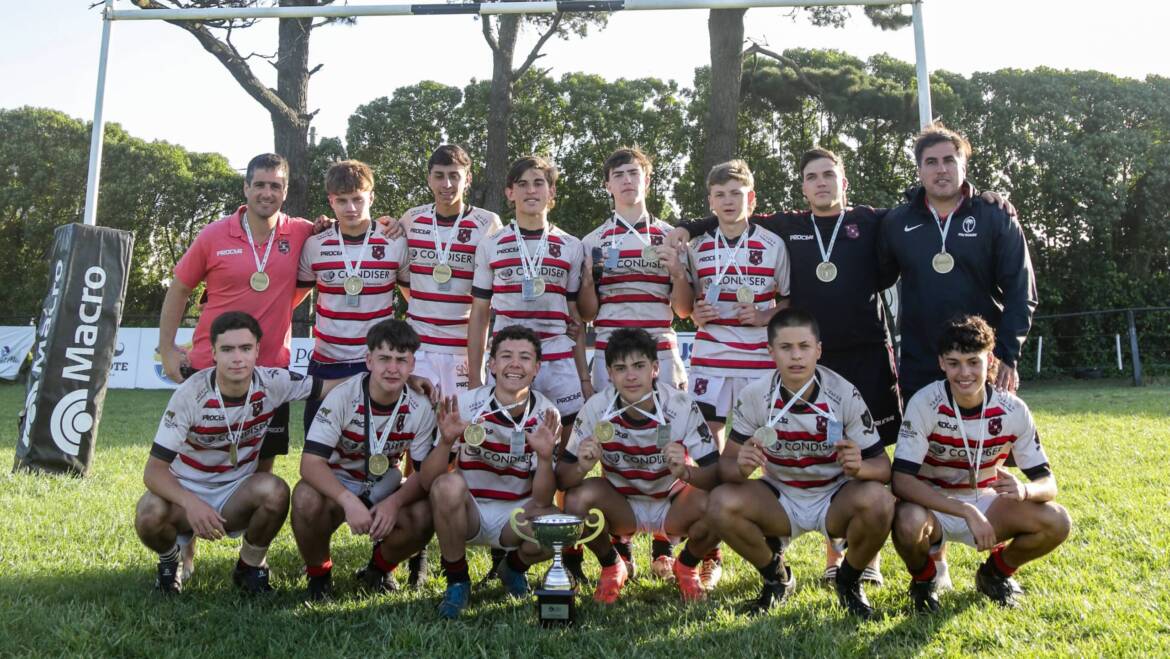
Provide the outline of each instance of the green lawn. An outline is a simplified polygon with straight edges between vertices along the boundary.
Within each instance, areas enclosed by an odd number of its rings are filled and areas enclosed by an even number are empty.
[[[339,531],[334,542],[336,601],[320,607],[302,603],[302,566],[287,524],[269,552],[277,595],[257,602],[238,596],[227,579],[238,542],[201,543],[196,574],[179,598],[165,600],[152,593],[155,557],[139,544],[131,525],[133,505],[142,490],[141,469],[168,392],[109,392],[94,469],[89,479],[0,474],[0,573],[0,655],[230,656],[235,655],[651,656],[1032,655],[1065,656],[1170,656],[1170,562],[1167,555],[1170,479],[1166,456],[1170,430],[1170,386],[1158,385],[1136,389],[1121,383],[1027,385],[1025,389],[1061,487],[1060,500],[1074,516],[1074,534],[1055,555],[1022,569],[1018,576],[1028,593],[1020,610],[1002,612],[973,590],[973,572],[981,557],[965,547],[952,547],[949,563],[958,591],[944,595],[942,613],[928,618],[908,614],[907,576],[890,545],[882,552],[887,585],[868,591],[879,613],[872,622],[858,623],[841,613],[831,592],[815,584],[823,560],[820,539],[810,535],[796,542],[789,555],[798,579],[798,592],[785,606],[758,620],[735,615],[733,605],[756,594],[758,574],[729,552],[724,581],[707,604],[682,608],[672,586],[641,579],[627,587],[618,606],[603,611],[581,597],[581,626],[566,631],[535,628],[533,603],[507,600],[498,586],[473,591],[473,604],[463,622],[439,622],[433,612],[444,582],[434,578],[425,590],[377,597],[358,596],[348,575],[368,558],[368,542]],[[0,384],[0,463],[11,464],[23,387]],[[278,463],[278,473],[293,483],[299,448]],[[487,568],[486,552],[472,552],[473,579]],[[647,573],[648,541],[640,539],[637,549],[640,571]],[[294,428],[299,431],[300,409],[293,407]]]

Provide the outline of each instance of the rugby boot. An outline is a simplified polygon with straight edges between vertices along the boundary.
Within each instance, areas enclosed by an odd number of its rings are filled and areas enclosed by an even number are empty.
[[[658,579],[665,581],[673,581],[674,577],[673,568],[675,561],[674,557],[667,555],[659,555],[653,559],[650,569],[653,576]]]
[[[933,613],[939,611],[941,606],[939,601],[937,585],[934,580],[920,581],[911,580],[909,592],[914,611],[917,613]]]
[[[178,561],[159,561],[157,568],[157,574],[155,587],[162,595],[176,595],[182,593],[182,588],[183,580],[180,566]]]
[[[469,603],[471,583],[464,581],[462,582],[449,583],[445,591],[444,596],[438,607],[438,613],[441,619],[453,620],[458,618]]]
[[[371,560],[367,565],[356,572],[354,576],[362,590],[372,593],[384,593],[395,592],[399,590],[399,584],[392,574],[379,569]]]
[[[713,591],[721,579],[723,572],[722,558],[709,558],[702,561],[700,572],[700,580],[703,588],[707,591]]]
[[[628,571],[624,561],[618,559],[613,565],[602,568],[598,584],[594,592],[594,601],[603,604],[614,604],[617,600],[624,585],[628,579]]]
[[[248,565],[242,561],[238,561],[232,573],[232,579],[234,584],[245,593],[252,595],[271,593],[273,589],[269,582],[270,571],[267,566],[256,567]]]
[[[779,582],[764,582],[759,596],[754,600],[747,602],[740,610],[750,616],[760,615],[783,603],[795,589],[796,582],[790,567],[784,564],[783,568],[785,573],[784,580]]]
[[[884,578],[879,567],[875,566],[867,566],[862,570],[861,581],[864,583],[870,583],[879,587],[884,584]]]
[[[707,597],[707,592],[703,587],[699,573],[695,568],[685,566],[680,560],[675,560],[672,569],[683,602],[687,603],[703,601]]]
[[[862,587],[860,576],[849,584],[843,577],[844,571],[839,570],[835,579],[835,586],[839,604],[851,614],[862,619],[869,620],[873,615],[873,609]]]
[[[506,560],[500,562],[497,568],[497,574],[506,592],[510,595],[517,598],[524,597],[529,593],[529,585],[526,573],[518,572],[511,568]]]
[[[408,565],[409,569],[408,586],[413,589],[418,589],[424,586],[429,577],[429,569],[427,551],[428,550],[424,549],[417,554],[409,559]]]
[[[322,575],[312,576],[307,576],[307,585],[306,596],[309,601],[316,602],[323,602],[332,600],[333,592],[331,574],[327,573]]]
[[[978,569],[975,576],[977,590],[1002,607],[1011,608],[1017,607],[1016,594],[1012,587],[1011,579],[1000,575],[988,563],[982,563]]]

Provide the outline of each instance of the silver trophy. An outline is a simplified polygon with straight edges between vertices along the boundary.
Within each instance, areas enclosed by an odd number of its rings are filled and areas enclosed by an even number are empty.
[[[559,513],[542,515],[525,522],[520,521],[519,516],[524,512],[520,507],[511,513],[510,526],[518,537],[553,551],[553,561],[543,578],[541,586],[536,592],[539,618],[543,626],[575,623],[575,595],[571,578],[563,564],[562,552],[566,545],[580,547],[597,537],[605,527],[604,514],[596,508],[589,510],[593,521],[588,522],[574,515]],[[592,528],[593,532],[587,537],[581,537],[586,527]],[[520,529],[526,526],[531,527],[532,535],[527,534]]]

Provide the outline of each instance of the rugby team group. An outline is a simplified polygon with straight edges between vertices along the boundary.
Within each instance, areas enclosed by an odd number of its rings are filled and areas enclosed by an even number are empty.
[[[266,551],[289,515],[312,601],[333,597],[331,536],[343,524],[372,541],[371,558],[355,575],[358,586],[379,592],[399,589],[396,567],[407,562],[412,587],[427,579],[427,544],[436,537],[446,586],[437,615],[457,619],[471,601],[467,546],[491,547],[491,572],[510,596],[529,593],[528,567],[551,557],[548,550],[518,536],[508,522],[517,507],[527,519],[561,510],[582,517],[600,509],[607,531],[585,544],[601,566],[596,584],[584,573],[582,549],[565,549],[565,568],[600,604],[613,604],[636,571],[631,536],[653,534],[649,574],[676,583],[683,603],[704,600],[721,579],[723,543],[758,570],[763,586],[743,610],[759,614],[784,601],[796,584],[783,555],[791,539],[812,530],[825,536],[825,581],[846,611],[864,619],[874,614],[862,584],[883,582],[878,553],[889,537],[909,572],[909,604],[919,613],[939,610],[939,593],[951,587],[944,542],[959,541],[989,554],[973,576],[976,589],[1001,606],[1015,606],[1023,591],[1012,576],[1019,567],[1054,550],[1070,533],[1070,515],[1055,502],[1056,483],[1031,414],[1019,396],[1016,366],[1037,301],[1034,271],[1016,212],[999,194],[976,192],[965,176],[971,145],[951,129],[935,124],[916,137],[913,150],[919,178],[894,210],[847,204],[848,179],[840,157],[820,147],[807,151],[798,166],[809,211],[757,214],[752,172],[742,160],[716,165],[706,177],[711,216],[673,227],[646,210],[652,164],[636,146],[615,150],[600,172],[614,212],[581,239],[551,223],[559,172],[542,156],[519,158],[507,172],[505,194],[516,219],[509,223],[465,201],[473,165],[463,148],[443,144],[432,153],[424,175],[435,200],[395,218],[371,219],[375,177],[368,166],[352,159],[332,164],[324,181],[335,220],[304,221],[281,213],[288,182],[288,162],[273,153],[256,156],[246,169],[244,206],[204,228],[177,264],[161,313],[159,351],[167,375],[180,384],[164,412],[147,463],[134,526],[143,543],[158,555],[157,589],[175,595],[194,570],[195,540],[243,536],[232,579],[246,593],[270,592]],[[292,312],[315,289],[315,346],[305,377],[289,370]],[[292,488],[271,471],[276,457],[288,453],[289,401],[306,400],[300,479]],[[201,312],[189,349],[174,344],[190,296],[203,285]],[[895,359],[881,292],[899,282],[900,355]],[[687,370],[673,326],[676,317],[692,319],[697,329]],[[592,366],[585,349],[590,323],[595,336]],[[395,293],[404,300],[405,320],[395,319]]]

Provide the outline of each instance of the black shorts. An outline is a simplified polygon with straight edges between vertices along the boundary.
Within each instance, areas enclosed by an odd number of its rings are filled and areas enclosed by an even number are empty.
[[[884,446],[893,445],[896,441],[902,418],[902,404],[898,388],[896,369],[892,348],[886,345],[878,345],[835,351],[825,350],[818,363],[838,373],[857,388],[870,411]]]

